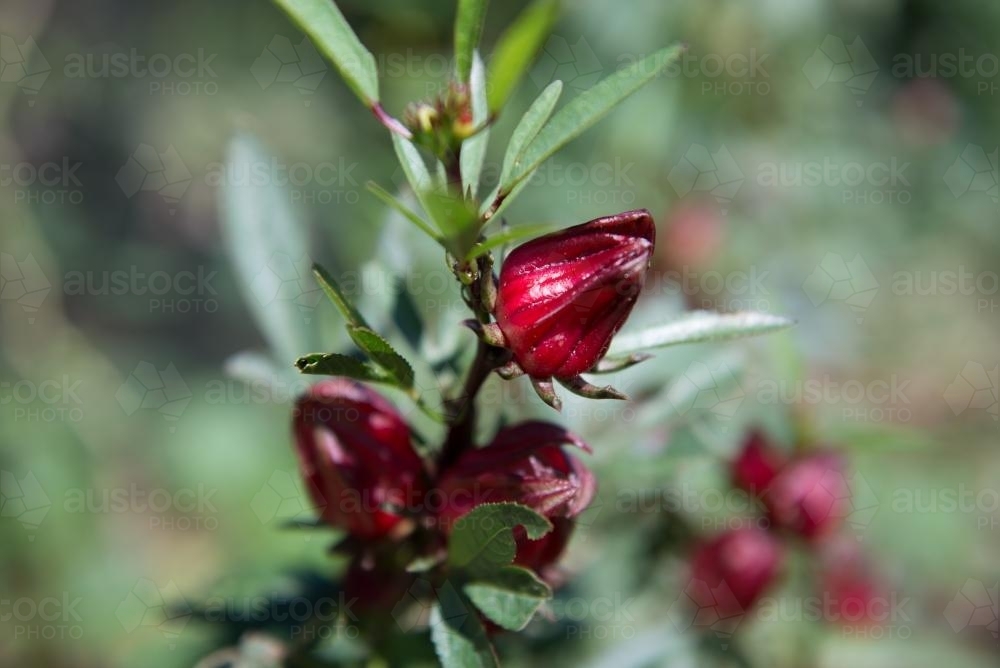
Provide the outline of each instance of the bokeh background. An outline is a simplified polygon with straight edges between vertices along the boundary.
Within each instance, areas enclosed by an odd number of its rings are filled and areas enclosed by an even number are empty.
[[[688,56],[545,165],[508,213],[508,222],[569,224],[640,206],[654,211],[660,233],[654,279],[634,319],[663,322],[686,309],[758,310],[794,316],[799,325],[787,333],[745,343],[662,351],[647,370],[623,375],[619,385],[645,400],[627,406],[569,403],[565,419],[589,435],[602,494],[571,548],[569,567],[576,575],[546,624],[500,646],[511,665],[690,666],[736,661],[775,666],[996,666],[1000,532],[1000,430],[997,407],[1000,342],[998,152],[1000,133],[1000,6],[989,0],[770,0],[755,2],[637,0],[626,4],[584,0],[570,3],[495,131],[488,161],[495,166],[521,110],[553,79],[565,81],[564,101],[621,66],[672,42],[687,41]],[[288,372],[292,354],[342,346],[337,316],[307,277],[310,260],[356,280],[351,288],[374,319],[393,310],[394,272],[408,280],[432,341],[417,353],[431,363],[453,342],[469,343],[441,256],[408,234],[364,188],[369,179],[394,189],[403,185],[387,135],[285,17],[266,1],[158,2],[31,0],[0,5],[0,492],[0,664],[14,666],[186,666],[238,638],[237,630],[199,623],[189,611],[209,599],[237,613],[257,594],[291,597],[337,573],[343,561],[326,555],[330,534],[284,528],[310,512],[297,479],[288,431],[290,398],[305,385]],[[709,655],[671,611],[683,591],[682,562],[669,533],[677,512],[704,533],[753,521],[726,491],[724,463],[748,426],[762,423],[785,448],[804,436],[847,452],[854,505],[842,532],[844,554],[863,554],[880,596],[895,603],[877,620],[808,613],[810,573],[835,556],[797,556],[768,613],[749,613],[726,643],[732,650]],[[378,59],[386,107],[393,112],[437,90],[448,76],[453,4],[426,0],[341,0],[342,11]],[[522,386],[489,386],[484,401],[504,410],[546,415]],[[226,147],[235,135],[260,152],[261,180],[248,184]],[[360,660],[348,625],[321,642],[330,662]],[[486,49],[525,3],[492,3],[484,37]],[[273,209],[238,202],[259,186],[276,197]],[[275,623],[272,607],[258,626]]]

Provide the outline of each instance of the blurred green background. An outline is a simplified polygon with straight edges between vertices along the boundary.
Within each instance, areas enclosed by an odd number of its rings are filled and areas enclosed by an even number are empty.
[[[689,43],[687,57],[544,166],[506,216],[510,223],[570,224],[632,208],[650,208],[660,230],[654,275],[635,322],[665,321],[686,308],[763,310],[798,318],[791,332],[746,343],[662,351],[645,371],[628,372],[615,384],[646,401],[629,406],[568,402],[565,418],[594,444],[601,500],[573,543],[568,565],[576,575],[547,628],[499,644],[510,665],[687,666],[710,662],[669,613],[680,592],[678,557],[661,546],[666,503],[639,511],[627,499],[680,491],[683,513],[705,532],[744,521],[738,508],[709,502],[725,491],[723,465],[747,425],[763,424],[787,446],[801,432],[849,453],[854,507],[843,534],[870,557],[881,581],[901,602],[892,615],[865,629],[783,608],[777,619],[748,615],[732,641],[757,666],[996,666],[1000,528],[1000,450],[997,405],[1000,340],[998,150],[1000,143],[1000,6],[989,0],[818,0],[581,2],[571,2],[495,130],[488,160],[495,172],[513,124],[546,84],[562,78],[566,99],[631,61],[677,41]],[[372,256],[407,280],[434,337],[418,354],[433,363],[436,348],[471,339],[458,325],[461,304],[438,252],[414,240],[363,187],[372,179],[392,190],[403,185],[388,136],[285,17],[266,2],[66,2],[37,0],[0,5],[0,492],[0,664],[14,666],[186,666],[235,639],[194,621],[183,609],[216,596],[244,604],[251,593],[295,593],[312,574],[335,575],[340,563],[325,556],[329,535],[281,528],[310,512],[297,478],[288,432],[290,397],[306,385],[287,372],[293,354],[342,345],[337,316],[302,270],[314,259],[355,280],[352,289],[372,317],[391,312],[394,279],[364,263]],[[386,107],[392,112],[439,89],[450,71],[452,2],[343,0],[338,5],[378,60]],[[277,209],[257,210],[277,249],[294,248],[276,211],[287,205],[303,229],[302,256],[256,245],[224,225],[223,185],[246,189],[246,176],[227,161],[227,142],[238,133],[259,139],[262,185],[280,187]],[[510,412],[552,417],[521,387],[492,384],[483,399]],[[485,50],[525,3],[492,3],[485,30]],[[333,657],[355,652],[349,626],[324,642]],[[795,603],[810,595],[792,576],[774,595]]]

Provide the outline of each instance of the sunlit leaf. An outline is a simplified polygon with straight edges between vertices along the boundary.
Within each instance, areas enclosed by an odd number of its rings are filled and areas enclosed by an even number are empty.
[[[504,158],[501,172],[500,183],[506,182],[526,148],[538,134],[541,129],[550,117],[561,94],[563,87],[562,82],[557,80],[548,85],[527,110],[513,132]]]
[[[644,85],[652,80],[683,53],[684,47],[676,46],[655,53],[611,75],[575,98],[558,112],[541,131],[525,151],[522,159],[501,188],[503,193],[507,193],[543,162],[602,118],[612,109]]]
[[[489,83],[488,107],[491,114],[497,114],[527,70],[539,50],[549,35],[558,15],[558,0],[538,0],[525,9],[500,37],[495,50],[490,61],[488,79]]]
[[[366,106],[371,107],[379,100],[378,78],[375,57],[366,49],[345,19],[333,0],[275,0],[276,4],[283,8],[300,28],[310,37],[315,44],[333,63],[345,81]]]
[[[743,312],[729,314],[704,311],[698,311],[674,322],[633,333],[619,335],[614,341],[609,353],[611,357],[623,356],[656,348],[684,344],[726,340],[759,335],[784,329],[795,325],[794,321],[783,317],[765,313]]]
[[[487,0],[458,0],[458,4],[454,32],[455,57],[456,75],[459,81],[468,83],[473,64],[474,52],[480,41],[485,16],[488,4]]]
[[[489,128],[483,128],[462,143],[460,158],[460,166],[463,184],[463,190],[475,198],[477,194],[490,134]],[[489,115],[487,107],[485,69],[479,54],[475,52],[471,73],[470,91],[473,120],[473,126],[479,128],[486,125]]]

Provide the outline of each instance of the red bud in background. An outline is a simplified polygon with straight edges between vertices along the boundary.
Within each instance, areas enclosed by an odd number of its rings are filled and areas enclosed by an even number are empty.
[[[540,570],[556,562],[569,540],[573,524],[569,519],[579,514],[588,506],[595,492],[595,479],[582,462],[565,451],[562,445],[573,445],[589,452],[590,448],[576,436],[556,425],[536,421],[502,429],[489,446],[465,452],[442,476],[438,486],[444,498],[444,506],[438,517],[444,531],[449,531],[457,519],[482,503],[515,502],[529,507],[552,521],[556,529],[536,542],[526,538],[520,528],[514,532],[518,547],[516,563]]]
[[[500,274],[495,316],[518,365],[533,378],[572,378],[592,368],[606,353],[613,337],[631,312],[643,284],[655,241],[655,226],[649,211],[637,210],[595,220],[535,239],[516,248],[503,263]]]
[[[775,477],[765,498],[771,521],[775,526],[795,532],[808,539],[814,539],[827,534],[838,526],[849,510],[850,492],[841,458],[835,453],[826,452],[810,455],[794,460]]]
[[[706,602],[695,600],[696,604],[708,604],[717,607],[716,614],[723,618],[740,614],[751,608],[768,587],[773,583],[781,568],[784,558],[782,546],[774,536],[765,530],[754,528],[745,528],[726,532],[699,547],[691,558],[691,579],[699,587],[688,587],[689,592],[703,590]]]
[[[374,539],[387,536],[403,519],[386,507],[407,507],[424,488],[423,462],[413,449],[408,426],[387,400],[361,384],[341,378],[320,382],[297,402],[293,417],[293,426],[301,472],[309,487],[314,502],[321,510],[324,521],[359,538]]]
[[[731,465],[731,475],[734,485],[744,490],[752,492],[763,492],[769,486],[784,464],[784,458],[782,454],[771,446],[765,434],[759,430],[754,430],[749,433],[744,442],[741,451]]]
[[[822,573],[821,583],[824,601],[829,601],[831,620],[844,627],[860,629],[878,626],[887,621],[892,609],[888,601],[893,597],[886,590],[886,583],[876,572],[856,542],[849,538],[826,541],[821,555]]]

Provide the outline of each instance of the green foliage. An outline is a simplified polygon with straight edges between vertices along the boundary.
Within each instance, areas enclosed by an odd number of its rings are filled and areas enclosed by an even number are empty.
[[[489,83],[488,107],[491,114],[499,113],[551,31],[557,17],[559,5],[558,0],[537,0],[529,6],[501,36],[490,62],[488,79]]]
[[[287,361],[316,348],[318,343],[314,330],[306,325],[294,302],[278,299],[261,299],[254,289],[254,283],[272,261],[307,262],[307,245],[304,227],[289,207],[289,194],[277,185],[259,186],[255,184],[227,182],[220,195],[221,220],[224,241],[234,265],[246,302],[268,343],[274,358],[287,365]],[[250,173],[253,166],[266,163],[271,159],[256,140],[246,135],[238,135],[228,144],[227,163],[238,173]]]
[[[438,591],[438,602],[431,611],[431,637],[443,668],[483,668],[499,666],[498,660],[483,626],[470,602],[447,581]]]
[[[379,101],[378,75],[374,56],[362,44],[343,16],[336,4],[331,0],[275,0],[313,41],[320,51],[330,59],[348,85],[366,106],[371,107]]]
[[[651,349],[683,344],[687,344],[726,340],[764,334],[785,329],[794,325],[794,321],[767,313],[745,312],[728,314],[705,311],[698,311],[689,314],[674,322],[656,326],[643,331],[622,334],[613,341],[610,353],[611,357],[625,356]]]
[[[460,165],[464,192],[474,199],[477,194],[490,134],[488,126],[489,114],[487,107],[485,69],[482,61],[477,51],[474,56],[471,72],[470,88],[473,123],[478,130],[475,134],[464,141],[460,156]]]
[[[508,144],[502,166],[500,184],[509,182],[512,171],[517,168],[525,150],[538,134],[550,117],[561,95],[563,88],[562,82],[557,80],[548,85],[530,106],[521,119],[515,129]]]
[[[513,503],[486,503],[478,506],[456,521],[449,542],[449,565],[473,576],[491,574],[512,562],[517,551],[512,530],[517,526],[523,526],[529,539],[536,540],[552,530],[552,524],[544,517],[525,506]]]
[[[474,53],[479,43],[483,28],[484,20],[488,4],[488,0],[458,0],[458,5],[454,30],[456,76],[460,82],[468,82],[473,65]]]
[[[613,74],[578,96],[556,114],[524,152],[523,158],[518,166],[501,185],[501,194],[507,194],[543,162],[602,118],[630,95],[659,75],[664,69],[683,54],[684,48],[679,45],[661,50]]]
[[[506,566],[496,572],[467,584],[463,587],[463,591],[482,613],[495,623],[510,631],[519,631],[526,626],[540,606],[553,596],[550,587],[529,569],[516,566]]]

